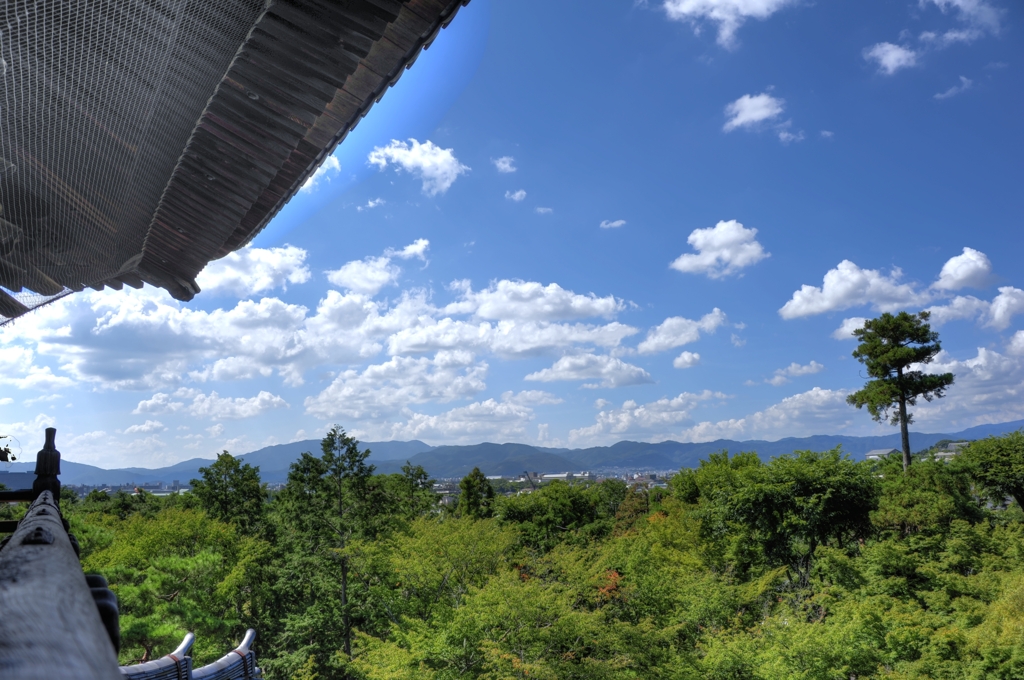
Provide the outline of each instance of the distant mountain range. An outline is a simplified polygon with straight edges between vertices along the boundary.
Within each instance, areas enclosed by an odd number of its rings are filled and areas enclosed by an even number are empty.
[[[364,442],[360,445],[371,450],[369,460],[382,473],[398,472],[405,461],[421,466],[437,479],[462,477],[477,466],[487,475],[517,475],[525,471],[556,472],[589,470],[597,472],[651,470],[668,470],[696,466],[701,459],[716,451],[754,451],[765,459],[798,450],[826,450],[841,445],[844,451],[858,459],[873,449],[900,448],[900,434],[896,432],[890,435],[863,437],[839,435],[820,435],[774,441],[751,440],[745,441],[723,440],[701,443],[682,443],[670,441],[655,443],[623,441],[611,446],[580,449],[549,448],[510,443],[504,444],[486,443],[464,446],[432,446],[420,441],[394,442]],[[153,469],[139,468],[105,469],[66,460],[62,461],[62,483],[72,485],[119,485],[178,481],[184,485],[199,475],[198,468],[211,464],[211,459],[194,458],[168,467]],[[263,480],[272,483],[286,481],[289,466],[305,451],[319,455],[320,440],[307,440],[264,448],[238,457],[259,469]],[[1008,433],[1024,427],[1022,421],[979,426],[952,433],[910,433],[913,451],[925,449],[942,440],[970,440]],[[9,472],[32,472],[35,462],[12,464]],[[4,482],[4,472],[0,469],[0,483]]]
[[[176,480],[186,487],[191,479],[199,477],[199,468],[211,464],[214,459],[194,458],[166,467],[153,469],[135,468],[105,469],[64,459],[61,463],[61,482],[70,485],[121,485],[157,482],[171,483]],[[270,446],[239,456],[241,460],[255,466],[259,466],[262,479],[267,482],[282,482],[286,480],[289,467],[304,451],[320,455],[320,440],[306,440],[285,444]],[[371,448],[370,462],[377,465],[394,460],[404,460],[433,447],[417,440],[405,442],[361,442],[361,448]],[[35,466],[34,457],[26,454],[25,458],[33,461],[11,464],[9,472],[32,472]],[[4,483],[4,468],[0,467],[0,483]]]

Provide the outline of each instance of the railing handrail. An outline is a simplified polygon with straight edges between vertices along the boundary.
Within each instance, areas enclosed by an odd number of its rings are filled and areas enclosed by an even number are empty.
[[[176,680],[191,677],[191,659],[188,655],[195,640],[195,636],[192,632],[188,632],[179,646],[172,652],[157,659],[144,663],[119,667],[120,672],[123,676],[139,680],[165,678],[172,678]]]
[[[248,629],[240,645],[236,648],[212,663],[193,670],[192,678],[196,680],[225,680],[237,678],[255,678],[261,674],[255,663],[255,656],[250,649],[251,645],[255,638],[255,630]],[[241,675],[236,669],[241,666]]]
[[[60,513],[57,500],[50,489],[39,493],[14,532],[0,550],[0,663],[5,680],[50,680],[56,678],[73,678],[84,680],[120,680],[116,655]]]

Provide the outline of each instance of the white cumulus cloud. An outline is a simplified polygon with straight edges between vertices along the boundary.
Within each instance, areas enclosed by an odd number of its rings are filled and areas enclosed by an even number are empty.
[[[516,202],[520,202],[525,199],[527,194],[525,190],[520,189],[514,192],[510,191],[505,191],[505,198]]]
[[[1014,356],[1024,356],[1024,331],[1018,330],[1011,338],[1007,346],[1007,353]]]
[[[949,432],[985,423],[997,423],[1024,419],[1024,404],[1019,397],[1024,391],[1024,357],[1008,356],[986,348],[978,348],[975,356],[967,359],[958,359],[943,350],[932,363],[922,367],[925,372],[934,374],[952,372],[956,382],[946,391],[946,397],[929,402],[919,401],[913,410],[914,420],[918,427],[925,431]]]
[[[463,164],[454,156],[453,149],[442,149],[429,140],[422,144],[415,139],[411,139],[407,142],[393,140],[386,147],[375,147],[368,157],[368,162],[383,170],[391,163],[421,179],[423,192],[429,196],[433,196],[445,193],[460,175],[471,169]]]
[[[986,0],[921,0],[922,5],[930,3],[938,7],[943,13],[952,12],[956,14],[958,20],[967,25],[968,30],[989,32],[993,34],[999,33],[1004,10],[998,8]]]
[[[290,245],[282,247],[263,248],[245,247],[209,264],[197,277],[197,283],[204,292],[225,292],[242,297],[248,297],[255,294],[279,288],[287,290],[287,284],[302,284],[310,279],[310,271],[305,265],[307,250]]]
[[[912,285],[900,282],[903,273],[896,267],[888,276],[877,270],[863,269],[848,260],[844,260],[826,273],[821,288],[804,284],[779,311],[783,319],[791,319],[845,309],[855,306],[869,304],[881,311],[894,311],[904,307],[921,305],[927,303],[929,296],[916,290]]]
[[[886,75],[891,75],[902,69],[917,66],[918,54],[912,49],[887,42],[881,42],[863,50],[863,57],[868,61],[873,62],[877,65],[879,73]]]
[[[514,164],[514,158],[510,156],[503,156],[496,159],[492,159],[492,161],[499,173],[511,173],[516,172],[517,169]]]
[[[777,118],[784,110],[785,101],[765,93],[754,95],[745,95],[725,106],[725,113],[727,120],[723,127],[724,132],[730,132],[738,128],[754,128],[767,121]]]
[[[477,361],[472,353],[464,350],[438,352],[433,358],[393,357],[384,363],[371,365],[362,370],[351,369],[341,372],[323,392],[305,399],[306,413],[325,419],[344,417],[358,419],[381,419],[393,416],[409,405],[431,402],[443,403],[475,395],[486,388],[485,379],[488,367],[485,362]]]
[[[934,305],[927,308],[930,313],[930,324],[937,327],[954,320],[973,320],[987,317],[991,307],[990,303],[972,296],[956,296],[944,304]]]
[[[940,100],[949,98],[957,95],[971,88],[973,84],[973,81],[963,76],[960,76],[960,84],[952,86],[948,89],[942,92],[933,95],[934,98]]]
[[[935,282],[927,289],[912,283],[902,283],[902,271],[896,267],[887,275],[875,270],[863,269],[847,259],[825,274],[821,288],[804,284],[778,312],[784,318],[789,319],[846,309],[856,306],[871,305],[876,311],[887,312],[924,307],[931,315],[931,325],[938,326],[956,320],[976,320],[983,325],[1000,330],[1006,329],[1016,315],[1024,313],[1024,291],[1010,286],[999,287],[997,296],[989,302],[974,296],[959,295],[949,298],[950,293],[965,287],[986,287],[993,279],[993,268],[987,256],[980,251],[965,247],[962,253],[947,260]],[[832,335],[837,339],[849,339],[854,328],[859,328],[863,321],[859,316],[846,320]]]
[[[309,178],[304,183],[300,189],[301,192],[310,193],[317,190],[324,182],[329,183],[333,177],[337,176],[341,169],[340,163],[336,157],[332,156],[328,156]]]
[[[378,207],[386,203],[385,199],[379,197],[375,199],[370,199],[365,205],[357,206],[357,211],[360,212]]]
[[[183,387],[171,394],[159,391],[150,398],[139,401],[132,414],[172,414],[187,410],[189,414],[199,418],[208,418],[215,420],[251,418],[274,409],[288,408],[288,402],[279,396],[263,390],[253,397],[238,397],[220,396],[215,390],[207,394],[199,390]],[[135,429],[129,428],[124,432],[151,432],[160,431],[150,423],[163,427],[158,421],[148,421],[144,424],[135,428],[151,427],[151,429]],[[192,403],[185,403],[190,398]]]
[[[430,242],[426,239],[420,239],[400,250],[389,249],[381,256],[367,258],[346,263],[339,269],[326,272],[328,280],[335,285],[359,293],[371,296],[376,295],[383,287],[397,283],[402,270],[399,266],[392,264],[392,259],[408,259],[417,258],[423,261]]]
[[[54,374],[49,366],[41,366],[36,363],[38,353],[25,346],[12,345],[7,347],[0,347],[0,384],[7,384],[19,389],[25,389],[49,391],[73,385],[75,381],[71,377]],[[8,333],[4,339],[8,340],[13,339],[9,329],[4,329]]]
[[[639,332],[635,327],[615,322],[601,325],[554,323],[542,321],[503,320],[496,322],[469,322],[446,317],[439,319],[419,319],[416,326],[398,330],[387,339],[387,350],[391,355],[427,353],[444,349],[466,349],[477,352],[489,352],[504,358],[513,358],[546,354],[576,346],[615,348],[621,344],[622,340]]]
[[[726,399],[728,395],[708,390],[698,393],[684,392],[673,398],[664,398],[644,404],[639,404],[633,400],[627,400],[618,409],[602,399],[596,405],[601,411],[596,415],[594,425],[570,430],[569,441],[580,445],[590,445],[607,443],[629,437],[642,437],[657,440],[668,439],[666,435],[673,426],[691,420],[691,412],[703,402]]]
[[[922,370],[931,373],[953,372],[957,379],[944,398],[918,402],[912,409],[915,425],[912,430],[928,432],[951,432],[986,423],[998,423],[1024,419],[1024,405],[1019,396],[1024,390],[1024,357],[1007,356],[980,347],[975,357],[959,361],[944,351]],[[868,415],[849,406],[846,402],[848,391],[816,388],[790,396],[767,408],[744,417],[714,421],[703,421],[676,432],[662,431],[657,438],[681,441],[704,442],[723,438],[776,440],[785,437],[797,437],[828,433],[881,434],[899,432],[894,428],[873,423]]]
[[[613,296],[600,297],[592,293],[584,296],[565,289],[555,283],[544,285],[537,282],[517,280],[503,280],[492,282],[488,288],[478,291],[472,290],[470,282],[464,280],[451,283],[450,288],[460,292],[460,300],[447,306],[444,311],[449,314],[471,314],[483,319],[547,321],[600,317],[611,318],[626,307],[625,302]]]
[[[517,396],[508,391],[498,400],[492,398],[462,406],[434,415],[407,411],[403,413],[404,420],[379,429],[383,439],[402,440],[416,439],[437,444],[468,444],[482,441],[507,442],[520,442],[527,438],[527,427],[535,417],[532,401],[521,392]]]
[[[416,258],[425,261],[426,257],[426,252],[429,247],[429,240],[421,238],[399,250],[391,249],[386,250],[385,254],[390,257],[396,257],[400,259],[411,259]]]
[[[720,309],[716,308],[698,320],[694,320],[681,317],[670,317],[649,331],[646,338],[638,345],[638,351],[642,354],[650,354],[664,351],[697,341],[700,337],[701,332],[712,333],[719,327],[727,322],[727,317]]]
[[[984,253],[965,246],[961,255],[952,257],[944,264],[937,280],[932,286],[933,288],[946,291],[958,290],[965,287],[981,288],[988,284],[992,276],[992,264]]]
[[[332,284],[355,292],[373,296],[386,286],[395,284],[401,272],[401,268],[391,263],[391,258],[387,256],[367,257],[362,260],[350,261],[337,270],[327,271],[327,278]]]
[[[865,418],[846,403],[847,390],[824,389],[816,387],[808,391],[790,396],[765,409],[743,417],[716,421],[702,421],[678,433],[673,439],[691,442],[705,442],[723,438],[738,439],[762,439],[775,440],[785,437],[799,437],[819,434],[844,432],[859,422],[870,432],[874,432],[870,418]]]
[[[832,337],[838,340],[844,340],[855,339],[854,331],[862,328],[867,319],[863,317],[852,317],[843,319],[839,327],[832,333]]]
[[[1009,326],[1016,315],[1024,313],[1024,291],[1014,287],[999,287],[999,294],[990,302],[971,296],[957,296],[946,303],[929,307],[928,310],[931,314],[931,323],[936,326],[955,320],[976,320],[986,326],[999,330],[1004,330]]]
[[[124,430],[124,434],[161,432],[167,429],[160,421],[152,420],[147,420],[142,424],[132,425]]]
[[[328,290],[313,310],[269,297],[240,301],[233,307],[207,311],[186,306],[154,288],[125,291],[87,291],[47,305],[0,336],[0,381],[20,388],[89,385],[99,389],[150,390],[185,409],[181,399],[167,396],[185,382],[261,379],[276,373],[290,386],[302,385],[305,373],[315,367],[363,363],[381,352],[423,354],[445,349],[462,349],[509,358],[616,348],[639,329],[613,321],[596,324],[581,321],[590,318],[613,318],[628,305],[614,296],[575,293],[556,284],[504,280],[477,292],[465,281],[455,286],[457,301],[441,308],[431,304],[427,290],[404,291],[393,301],[378,301],[361,292]],[[426,257],[426,240],[384,253],[393,265],[401,259]],[[140,404],[139,413],[163,412],[166,404]],[[41,362],[61,367],[58,374]]]
[[[864,49],[863,55],[866,60],[877,65],[879,73],[891,75],[903,69],[918,65],[922,57],[929,51],[940,50],[959,44],[969,44],[988,34],[995,35],[1000,34],[1002,17],[1005,12],[986,0],[919,0],[918,5],[923,9],[930,5],[937,7],[944,14],[954,14],[961,26],[940,31],[924,31],[919,36],[919,49],[904,45],[898,45],[888,42],[881,42]],[[933,96],[937,99],[945,99],[961,93],[973,86],[971,79],[961,76],[959,84]],[[904,31],[903,38],[908,37]]]
[[[288,408],[287,401],[266,391],[260,391],[255,397],[222,397],[215,391],[206,394],[198,390],[187,388],[180,388],[172,395],[165,393],[157,393],[147,400],[140,401],[133,414],[147,414],[175,413],[186,410],[191,416],[216,420],[250,418],[276,408]],[[146,432],[158,431],[156,429],[144,430],[132,430],[125,431]],[[191,398],[191,404],[186,403]]]
[[[745,21],[752,18],[762,20],[766,19],[776,12],[788,6],[796,4],[798,0],[664,0],[663,7],[668,17],[673,20],[687,22],[694,26],[695,32],[699,32],[702,23],[706,21],[716,24],[718,29],[717,42],[724,47],[731,48],[736,46],[736,32]]]
[[[21,462],[27,462],[34,459],[34,454],[28,452],[38,450],[34,448],[34,442],[38,441],[42,444],[42,434],[46,428],[55,426],[55,419],[50,415],[39,413],[34,418],[13,422],[0,423],[0,433],[17,441],[5,440],[4,445],[10,445],[14,454],[18,455],[18,446],[17,442],[21,441]]]
[[[1024,290],[1008,286],[999,288],[999,293],[992,301],[989,313],[988,325],[998,330],[1004,330],[1009,326],[1014,316],[1024,313]]]
[[[609,229],[618,228],[623,226],[627,224],[626,220],[620,219],[614,221],[604,220],[600,223],[599,227],[603,229]]]
[[[776,386],[780,386],[789,382],[791,378],[814,374],[818,373],[824,369],[823,365],[813,360],[808,364],[804,365],[794,362],[787,367],[776,370],[772,378],[766,379],[766,383]]]
[[[673,366],[678,369],[685,369],[690,368],[699,364],[701,358],[699,354],[687,351],[683,351],[680,355],[673,360]]]
[[[525,376],[525,380],[546,382],[561,381],[600,380],[599,383],[584,384],[584,387],[619,387],[649,383],[653,382],[650,375],[642,368],[625,362],[618,358],[605,355],[596,355],[588,353],[564,356],[556,361],[553,366]]]
[[[212,391],[208,395],[200,393],[195,395],[189,409],[190,415],[218,420],[223,419],[241,419],[254,417],[270,410],[289,407],[287,403],[283,398],[262,390],[255,396],[250,398],[238,397],[220,397],[216,391]]]
[[[799,131],[795,133],[791,132],[787,129],[780,129],[778,132],[778,137],[783,144],[788,144],[792,142],[797,142],[805,140],[805,136],[803,131]]]
[[[136,415],[150,413],[171,413],[182,410],[186,405],[182,402],[173,400],[170,394],[162,393],[156,393],[149,399],[140,401],[132,413]]]
[[[698,253],[684,253],[671,263],[670,267],[684,273],[704,274],[711,278],[720,278],[733,274],[770,256],[756,239],[757,229],[745,227],[736,220],[718,221],[715,227],[694,230],[686,240]]]

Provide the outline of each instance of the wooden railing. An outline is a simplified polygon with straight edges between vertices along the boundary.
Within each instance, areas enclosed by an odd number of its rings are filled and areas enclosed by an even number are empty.
[[[74,548],[62,520],[56,498],[50,490],[40,492],[15,530],[0,550],[0,676],[6,680],[51,680],[60,678],[98,680],[121,680],[116,653]]]
[[[262,671],[256,665],[255,653],[250,649],[255,637],[255,630],[249,629],[239,646],[213,663],[193,670],[191,658],[188,654],[196,637],[191,633],[187,634],[180,645],[173,652],[153,661],[131,666],[124,666],[120,668],[123,678],[130,680],[244,680],[262,678]]]

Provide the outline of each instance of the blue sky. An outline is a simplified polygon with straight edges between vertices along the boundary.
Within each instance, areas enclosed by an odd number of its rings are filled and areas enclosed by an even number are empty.
[[[1020,272],[1024,227],[1021,5],[1002,0],[928,0],[901,2],[706,0],[563,2],[472,0],[252,246],[210,266],[199,279],[204,292],[185,305],[154,289],[78,293],[0,330],[0,432],[14,435],[28,454],[40,448],[42,427],[56,425],[65,458],[105,466],[158,466],[227,449],[239,454],[272,443],[317,437],[335,421],[365,440],[420,439],[432,444],[507,441],[578,447],[627,439],[696,441],[892,431],[844,402],[864,382],[847,331],[880,311],[931,309],[945,349],[933,368],[958,376],[946,399],[916,408],[917,428],[935,432],[1024,418],[1024,277]]]

